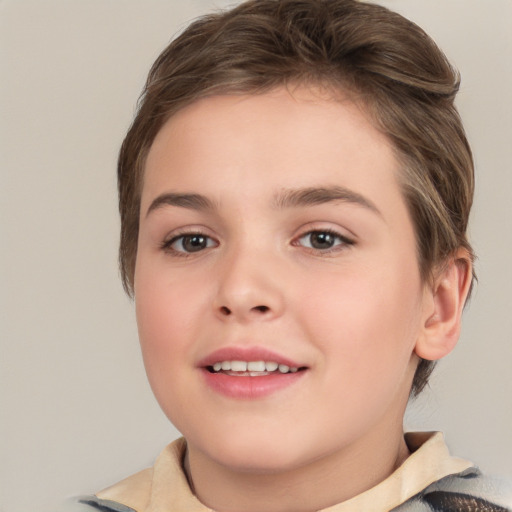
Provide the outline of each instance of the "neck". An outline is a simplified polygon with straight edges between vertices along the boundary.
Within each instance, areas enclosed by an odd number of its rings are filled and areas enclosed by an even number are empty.
[[[318,459],[291,469],[269,472],[258,472],[242,471],[222,465],[189,446],[185,460],[185,470],[192,488],[201,502],[219,512],[233,512],[243,510],[247,512],[282,512],[292,510],[296,512],[309,512],[322,509],[347,500],[373,487],[388,477],[409,455],[401,425],[394,425],[392,431],[379,431],[377,436],[372,432],[362,437],[347,447]]]

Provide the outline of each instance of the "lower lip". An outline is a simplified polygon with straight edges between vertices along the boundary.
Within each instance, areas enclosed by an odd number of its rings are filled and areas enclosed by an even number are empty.
[[[212,373],[203,368],[203,374],[207,384],[210,388],[219,393],[230,398],[245,400],[252,400],[266,397],[271,395],[292,385],[300,380],[306,372],[305,370],[287,374],[278,373],[261,376],[233,376],[222,373]]]

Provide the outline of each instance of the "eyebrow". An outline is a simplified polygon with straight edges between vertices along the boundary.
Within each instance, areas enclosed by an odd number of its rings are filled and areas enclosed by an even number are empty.
[[[383,216],[374,203],[362,195],[345,187],[337,186],[330,186],[326,187],[312,187],[296,189],[284,189],[273,197],[273,206],[277,209],[307,207],[324,204],[332,202],[342,202],[355,204],[363,207],[381,216]],[[210,199],[204,195],[192,193],[176,193],[168,192],[160,195],[153,200],[147,211],[146,216],[153,211],[166,206],[174,206],[188,209],[204,211],[216,209],[216,204]]]
[[[313,206],[333,202],[342,202],[355,204],[363,207],[381,216],[382,214],[373,202],[364,196],[347,188],[339,186],[329,186],[327,187],[315,187],[296,189],[286,189],[282,191],[274,197],[274,206],[279,209]]]
[[[153,200],[147,211],[146,216],[150,214],[153,211],[163,207],[164,206],[176,206],[178,207],[196,210],[211,210],[215,209],[214,203],[207,197],[199,194],[185,193],[163,193]]]

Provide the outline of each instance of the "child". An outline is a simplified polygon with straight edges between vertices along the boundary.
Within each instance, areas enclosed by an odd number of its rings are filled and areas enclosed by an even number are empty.
[[[192,25],[161,54],[150,73],[137,115],[122,146],[118,170],[121,222],[120,262],[125,288],[135,299],[140,339],[149,381],[162,409],[185,437],[166,447],[153,466],[95,495],[78,499],[69,511],[266,511],[347,511],[510,510],[507,496],[467,461],[449,456],[440,433],[403,434],[402,421],[408,398],[424,389],[434,362],[449,353],[458,340],[462,310],[471,290],[473,253],[465,235],[473,193],[473,167],[470,149],[453,102],[458,86],[458,77],[436,45],[416,25],[381,7],[352,0],[251,0],[224,13],[205,17]]]

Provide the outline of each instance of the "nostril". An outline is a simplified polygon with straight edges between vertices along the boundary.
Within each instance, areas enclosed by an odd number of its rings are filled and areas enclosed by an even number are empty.
[[[255,306],[250,308],[251,313],[252,312],[261,313],[266,313],[270,311],[270,307],[263,305],[258,305],[260,306]],[[218,311],[219,311],[222,316],[229,316],[233,315],[234,311],[229,308],[225,306],[220,306]]]

